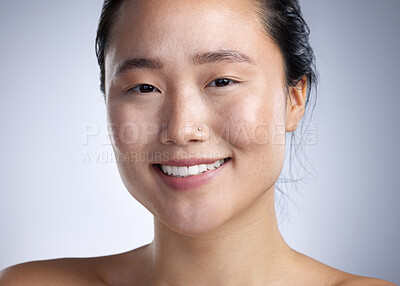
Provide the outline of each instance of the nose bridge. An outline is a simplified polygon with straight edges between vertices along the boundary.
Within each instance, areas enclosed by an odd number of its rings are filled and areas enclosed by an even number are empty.
[[[197,129],[203,125],[202,116],[200,112],[202,103],[199,95],[193,90],[187,87],[182,86],[171,90],[167,93],[165,99],[166,109],[166,125],[163,131],[162,139],[163,143],[169,143],[173,142],[179,145],[185,145],[191,142],[202,140],[202,131]]]

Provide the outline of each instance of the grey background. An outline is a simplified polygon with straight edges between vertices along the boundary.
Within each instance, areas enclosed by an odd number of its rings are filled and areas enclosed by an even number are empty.
[[[153,234],[152,215],[132,198],[125,189],[119,176],[107,138],[105,106],[98,85],[98,69],[94,52],[94,38],[101,7],[101,0],[71,1],[37,0],[0,1],[0,88],[0,135],[0,269],[24,261],[65,257],[82,257],[106,255],[129,250],[151,242]],[[298,193],[290,192],[290,202],[281,215],[281,230],[290,246],[324,263],[350,273],[381,278],[400,284],[400,237],[399,220],[400,184],[398,178],[400,155],[398,142],[400,94],[398,86],[400,61],[400,16],[400,0],[373,1],[359,0],[301,0],[303,13],[311,28],[311,41],[317,56],[317,65],[321,78],[313,122],[316,127],[316,143],[305,146],[307,155],[318,175],[301,185]],[[87,130],[93,135],[86,141]]]

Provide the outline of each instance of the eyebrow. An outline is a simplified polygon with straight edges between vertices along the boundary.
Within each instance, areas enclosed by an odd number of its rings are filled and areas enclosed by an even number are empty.
[[[218,50],[216,51],[200,53],[196,54],[192,59],[194,64],[202,64],[222,62],[233,62],[231,63],[238,62],[242,62],[246,63],[255,64],[255,61],[251,58],[245,54],[241,52],[233,50]]]
[[[114,76],[117,77],[117,76],[130,70],[139,69],[160,69],[164,68],[162,63],[159,59],[155,58],[128,58],[120,63],[115,70]]]
[[[255,64],[255,62],[252,58],[241,52],[233,50],[216,50],[218,51],[203,52],[195,54],[192,58],[192,63],[198,65],[210,63],[226,62],[229,63],[240,62],[252,64]],[[119,64],[115,70],[114,76],[116,77],[121,74],[127,72],[131,70],[140,69],[162,69],[164,66],[162,62],[159,58],[145,58],[140,57],[136,58],[129,58],[123,61]]]

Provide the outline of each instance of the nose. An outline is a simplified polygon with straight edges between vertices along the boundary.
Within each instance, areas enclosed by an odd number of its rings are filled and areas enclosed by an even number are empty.
[[[204,121],[203,115],[205,114],[203,105],[200,97],[192,92],[189,91],[185,92],[176,92],[173,94],[167,95],[165,101],[164,115],[165,121],[164,119],[161,135],[161,143],[166,144],[175,144],[180,146],[184,146],[193,143],[198,143],[208,139],[208,128]]]

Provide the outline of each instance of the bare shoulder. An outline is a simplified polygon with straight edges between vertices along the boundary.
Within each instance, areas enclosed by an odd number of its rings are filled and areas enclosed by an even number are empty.
[[[15,265],[5,269],[0,272],[0,286],[30,286],[65,285],[84,286],[88,285],[105,286],[111,286],[116,285],[120,286],[131,285],[147,285],[142,281],[147,281],[143,273],[147,265],[145,257],[145,251],[148,247],[144,246],[133,250],[122,253],[104,256],[85,258],[63,258],[28,262]]]
[[[337,281],[333,286],[396,286],[396,285],[390,282],[383,280],[375,278],[353,275],[349,274],[342,278]]]
[[[387,281],[375,278],[365,277],[356,275],[346,272],[340,270],[329,266],[308,256],[298,252],[296,252],[297,260],[299,261],[297,277],[304,277],[305,285],[318,285],[341,286],[396,286],[396,285]]]
[[[0,272],[0,286],[22,286],[29,285],[33,286],[50,285],[75,285],[79,286],[88,285],[105,285],[102,281],[101,277],[96,268],[93,259],[87,258],[62,258],[58,259],[54,259],[28,262],[19,264],[6,268]]]

